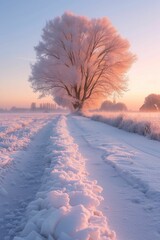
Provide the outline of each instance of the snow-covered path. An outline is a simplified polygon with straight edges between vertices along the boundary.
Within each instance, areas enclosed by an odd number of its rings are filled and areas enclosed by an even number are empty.
[[[117,239],[122,240],[152,240],[150,239],[159,240],[160,238],[160,173],[160,143],[155,141],[150,140],[132,133],[128,133],[99,122],[95,122],[89,119],[76,116],[70,116],[68,119],[68,129],[78,145],[81,153],[87,160],[87,170],[89,171],[91,179],[97,179],[99,185],[104,189],[102,194],[105,200],[101,206],[103,212],[108,218],[112,229],[114,229],[117,235]]]
[[[88,173],[85,166],[85,160],[79,152],[77,145],[74,142],[67,129],[66,120],[66,116],[57,116],[53,121],[53,127],[51,132],[51,136],[47,150],[43,149],[46,160],[49,164],[44,173],[40,187],[35,196],[29,203],[26,209],[23,220],[24,224],[23,229],[20,233],[17,232],[14,240],[87,240],[91,239],[96,240],[116,240],[115,232],[109,228],[106,218],[98,208],[102,200],[101,194],[102,188],[98,186],[97,181],[88,179]]]
[[[93,121],[87,118],[76,116],[55,115],[52,120],[44,120],[41,130],[37,130],[33,139],[27,138],[28,146],[22,151],[17,143],[18,151],[11,155],[7,171],[1,172],[3,177],[0,187],[0,240],[89,240],[87,239],[100,240],[104,239],[111,240],[160,240],[160,143],[135,134],[126,132],[107,125],[102,123]],[[2,149],[2,161],[9,152]],[[37,126],[40,126],[41,120],[37,122]],[[16,138],[18,143],[22,138]],[[32,125],[28,129],[32,132]],[[11,142],[15,145],[14,141]]]
[[[45,157],[47,147],[49,143],[51,132],[53,127],[52,120],[38,132],[25,151],[18,152],[15,157],[14,161],[14,165],[6,175],[0,190],[0,240],[10,240],[20,231],[24,228],[25,221],[24,217],[26,208],[29,202],[33,200],[41,184],[41,178],[46,167],[47,167],[47,163]]]

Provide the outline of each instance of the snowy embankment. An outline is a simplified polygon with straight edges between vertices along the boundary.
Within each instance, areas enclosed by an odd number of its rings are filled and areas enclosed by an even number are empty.
[[[97,209],[103,199],[101,195],[102,188],[98,186],[96,181],[92,181],[87,178],[88,174],[85,167],[85,160],[78,151],[78,147],[74,142],[72,137],[68,133],[65,116],[61,116],[55,124],[53,130],[53,137],[51,137],[50,146],[46,156],[51,162],[50,167],[45,170],[41,189],[36,195],[36,199],[29,204],[27,210],[27,223],[24,229],[21,233],[19,237],[15,237],[14,240],[46,240],[44,239],[52,240],[56,239],[61,240],[100,240],[104,239],[108,240],[112,239],[116,239],[115,233],[110,230],[107,224],[106,218],[101,211]]]
[[[160,141],[160,113],[128,113],[117,113],[95,112],[97,113],[85,113],[85,117],[89,117],[93,120],[102,122],[126,131],[136,133],[140,135],[146,136],[152,139]]]
[[[49,114],[36,114],[29,113],[25,114],[0,114],[0,178],[2,179],[4,173],[8,167],[11,167],[12,160],[14,160],[15,156],[15,155],[18,151],[22,150],[27,147],[37,132],[45,125],[50,121],[53,115]]]

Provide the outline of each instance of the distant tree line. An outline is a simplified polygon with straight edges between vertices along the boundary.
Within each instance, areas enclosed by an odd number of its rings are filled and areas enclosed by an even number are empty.
[[[31,104],[31,108],[30,106],[31,111],[43,111],[47,112],[54,111],[56,108],[56,104],[48,103],[41,103],[39,107],[36,107],[36,103],[34,102],[32,102]]]
[[[43,110],[55,110],[56,109],[56,105],[51,103],[44,103],[40,104],[40,109]]]

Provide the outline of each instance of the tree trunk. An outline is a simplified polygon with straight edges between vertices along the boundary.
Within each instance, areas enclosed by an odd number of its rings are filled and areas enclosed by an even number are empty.
[[[77,103],[73,103],[73,107],[75,112],[80,113],[82,112],[83,104],[85,103],[81,102],[75,102]]]

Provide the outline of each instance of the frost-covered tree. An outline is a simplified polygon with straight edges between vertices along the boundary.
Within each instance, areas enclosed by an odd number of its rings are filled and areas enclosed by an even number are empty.
[[[44,96],[49,94],[53,95],[55,101],[59,104],[75,110],[80,110],[84,107],[95,106],[103,101],[105,97],[115,92],[120,93],[126,89],[126,72],[129,68],[134,60],[134,56],[129,51],[129,42],[120,36],[107,18],[97,19],[89,19],[85,17],[75,15],[71,13],[64,13],[63,15],[52,20],[47,23],[43,30],[42,39],[35,48],[37,56],[37,60],[35,64],[32,65],[32,73],[30,79],[34,91],[39,92]]]

